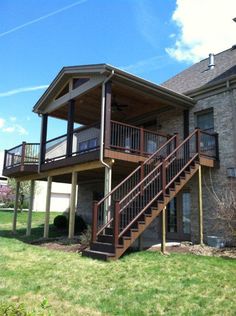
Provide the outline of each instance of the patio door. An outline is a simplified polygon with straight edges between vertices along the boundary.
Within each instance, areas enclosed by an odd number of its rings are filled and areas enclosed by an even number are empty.
[[[190,193],[188,192],[183,192],[173,199],[171,201],[168,205],[167,208],[167,215],[166,213],[167,218],[166,223],[167,239],[171,240],[175,240],[179,241],[184,240],[186,241],[191,239],[191,228],[190,224],[191,220],[190,218],[191,212]]]

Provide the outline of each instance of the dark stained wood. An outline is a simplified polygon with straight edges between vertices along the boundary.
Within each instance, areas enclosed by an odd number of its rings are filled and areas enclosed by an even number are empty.
[[[98,205],[97,201],[94,201],[93,204],[92,222],[92,242],[95,242],[96,241],[97,233],[97,227],[98,221],[97,223],[98,217]]]
[[[67,126],[67,143],[66,152],[66,156],[69,157],[72,155],[73,138],[74,122],[74,118],[75,106],[75,102],[73,99],[69,101],[68,105],[68,109]]]
[[[115,204],[114,221],[114,228],[113,226],[114,232],[114,246],[117,247],[119,242],[119,224],[120,212],[120,208],[119,201],[116,201]]]
[[[40,149],[40,164],[44,163],[45,159],[46,150],[47,132],[48,119],[48,115],[47,114],[43,114],[42,116],[41,131]]]
[[[26,151],[26,142],[22,142],[22,149],[21,164],[21,171],[25,170],[24,169],[24,163]]]
[[[120,160],[129,161],[129,162],[138,163],[141,161],[145,161],[147,157],[143,157],[139,155],[132,154],[121,152],[118,151],[105,149],[104,153],[104,157],[109,158]]]
[[[183,131],[184,139],[188,137],[189,133],[189,110],[184,110],[183,113]]]

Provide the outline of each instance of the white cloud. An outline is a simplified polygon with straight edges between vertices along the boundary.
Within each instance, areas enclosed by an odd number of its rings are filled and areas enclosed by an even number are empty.
[[[179,61],[195,62],[207,57],[209,53],[217,53],[230,47],[236,43],[236,25],[232,20],[236,15],[236,0],[177,0],[177,7],[173,14],[172,19],[179,29],[179,34],[177,34],[174,46],[166,49],[168,54]]]
[[[49,86],[47,85],[40,85],[38,86],[24,87],[10,90],[5,92],[0,92],[0,97],[5,97],[10,96],[21,93],[25,92],[29,92],[39,90],[43,90],[47,88]]]
[[[2,118],[0,118],[0,128],[2,128],[4,126],[5,122],[6,121]]]
[[[10,121],[14,122],[18,119],[17,118],[13,116],[9,118],[10,120]]]
[[[2,131],[6,133],[14,133],[14,132],[20,135],[27,135],[28,133],[28,132],[25,128],[18,124],[14,124],[14,125],[2,128]]]

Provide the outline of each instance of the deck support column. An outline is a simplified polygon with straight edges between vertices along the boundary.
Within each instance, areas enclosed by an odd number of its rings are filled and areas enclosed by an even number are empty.
[[[198,178],[198,194],[199,212],[199,242],[202,246],[203,244],[203,210],[202,193],[202,169],[201,165],[199,165]]]
[[[41,132],[40,149],[40,155],[39,168],[40,170],[40,166],[45,162],[46,149],[47,133],[48,120],[48,116],[47,114],[43,114],[42,117],[41,128]]]
[[[44,238],[48,238],[49,234],[49,229],[50,211],[51,194],[52,178],[51,176],[48,176],[47,181],[47,188],[46,203],[45,216],[44,233]]]
[[[27,225],[26,236],[30,236],[31,234],[32,215],[33,207],[34,196],[35,186],[35,181],[33,180],[31,180],[30,187],[30,200],[28,214]]]
[[[12,231],[15,235],[16,232],[17,218],[18,207],[19,201],[20,182],[18,181],[16,181],[16,189],[15,202],[14,207],[13,222]]]
[[[76,197],[77,179],[77,172],[73,172],[72,175],[71,192],[70,201],[70,205],[69,222],[69,231],[68,238],[70,238],[70,239],[74,237],[75,216],[76,204]]]
[[[111,192],[112,186],[112,168],[110,165],[110,168],[106,167],[105,168],[105,173],[104,190],[104,196]],[[104,221],[107,222],[111,217],[110,211],[111,203],[111,199],[109,196],[108,200],[105,201],[104,208],[105,206],[104,213]]]
[[[162,211],[162,237],[161,250],[162,254],[166,254],[166,207],[164,207]]]
[[[111,81],[108,81],[105,85],[105,131],[105,148],[111,147],[110,146],[111,128]]]
[[[73,147],[73,140],[74,122],[75,102],[75,101],[76,100],[72,99],[69,101],[68,108],[67,126],[67,143],[66,152],[66,156],[69,157],[72,155]]]

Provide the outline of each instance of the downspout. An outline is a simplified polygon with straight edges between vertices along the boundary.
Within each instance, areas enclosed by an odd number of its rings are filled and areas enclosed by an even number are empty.
[[[101,109],[101,121],[100,138],[100,162],[106,167],[110,170],[111,170],[111,166],[109,166],[106,162],[105,164],[104,157],[104,130],[105,112],[105,84],[111,79],[114,74],[114,70],[112,70],[111,74],[103,81],[102,86],[102,92]]]

